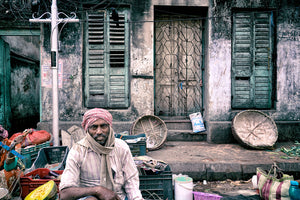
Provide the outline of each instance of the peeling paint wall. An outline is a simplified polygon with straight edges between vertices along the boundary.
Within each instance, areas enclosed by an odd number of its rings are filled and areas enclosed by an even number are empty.
[[[27,128],[36,128],[36,125],[39,120],[39,91],[40,87],[39,82],[39,67],[38,63],[31,63],[31,64],[24,62],[19,61],[12,57],[11,60],[12,64],[11,69],[11,98],[12,120],[12,133],[13,133],[25,130]]]
[[[231,45],[230,41],[223,39],[219,39],[209,44],[209,59],[208,66],[205,76],[207,76],[208,84],[207,82],[208,98],[207,105],[205,105],[209,112],[207,120],[217,121],[221,120],[227,120],[230,114],[231,104],[231,59],[230,61],[231,53]]]
[[[231,120],[230,114],[231,92],[231,43],[231,10],[233,7],[238,8],[267,8],[272,8],[276,7],[275,1],[238,1],[235,3],[231,1],[219,0],[211,1],[211,12],[210,16],[214,18],[211,21],[211,30],[209,44],[209,72],[205,75],[209,76],[208,81],[209,99],[208,103],[209,115],[209,120]],[[300,38],[299,21],[299,8],[293,7],[293,4],[288,7],[282,7],[278,13],[277,26],[277,65],[275,66],[277,69],[277,95],[276,108],[272,109],[272,115],[275,120],[300,120],[300,113],[294,111],[299,109],[300,102],[299,95],[299,75],[300,51],[299,44]],[[220,80],[222,85],[219,87]]]
[[[300,14],[299,3],[297,7],[282,7],[282,10],[279,12],[277,28],[277,94],[276,109],[278,113],[274,114],[275,119],[280,120],[300,120],[300,83],[299,79],[300,75]]]
[[[82,51],[82,28],[80,24],[69,23],[60,31],[60,35],[59,42],[60,40],[59,55],[59,63],[63,70],[58,70],[59,78],[59,89],[58,93],[59,103],[59,120],[64,121],[74,121],[82,119],[83,109],[83,96],[82,83],[83,77],[82,70],[84,66]],[[52,76],[50,56],[51,51],[50,34],[50,25],[43,25],[43,43],[41,49],[41,69],[42,77],[41,75],[42,95],[42,121],[48,121],[52,120]]]
[[[232,110],[231,105],[231,71],[232,15],[232,9],[274,9],[276,14],[276,56],[276,99],[274,108],[264,111],[272,116],[275,121],[297,121],[300,117],[299,107],[300,103],[299,86],[300,41],[299,36],[299,9],[292,3],[284,1],[280,2],[273,0],[241,0],[237,1],[223,0],[186,1],[182,0],[136,0],[122,2],[130,8],[130,60],[129,70],[130,92],[130,105],[127,109],[111,110],[115,120],[124,121],[131,121],[143,114],[154,114],[154,56],[154,6],[203,6],[209,9],[207,24],[205,44],[204,89],[204,119],[208,125],[208,140],[227,142],[230,138],[230,125],[232,118],[241,110]],[[60,58],[63,67],[62,76],[62,86],[59,90],[59,104],[60,120],[65,122],[80,121],[85,110],[84,101],[84,77],[83,73],[85,65],[83,35],[83,23],[67,24],[63,29],[60,37],[61,45]],[[50,122],[52,118],[52,106],[51,88],[42,85],[42,120]],[[50,57],[50,34],[49,26],[43,25],[44,36],[41,51],[41,67],[49,65]]]
[[[39,105],[40,101],[39,94],[40,87],[39,58],[39,36],[1,36],[5,41],[9,43],[11,54],[10,52],[11,70],[11,102],[11,115],[12,117],[11,122],[12,126],[10,130],[10,134],[22,131],[27,128],[36,128],[36,125],[39,120]]]
[[[9,42],[10,48],[10,50],[20,55],[22,55],[35,60],[39,60],[40,56],[39,47],[40,41],[40,37],[38,36],[2,36],[3,39]]]
[[[154,5],[198,6],[208,6],[208,1],[167,1],[136,0],[122,2],[130,6],[130,62],[129,73],[130,71],[130,107],[127,109],[111,110],[116,120],[124,121],[127,120],[134,120],[139,116],[143,114],[153,114],[154,110],[154,37],[154,21]],[[83,23],[79,24],[67,24],[62,31],[59,39],[61,43],[61,50],[58,55],[63,67],[63,78],[62,85],[59,89],[59,107],[60,121],[80,121],[85,110],[84,103],[84,76],[83,72],[85,66],[83,40]],[[46,76],[50,81],[50,85],[43,85],[43,76],[42,79],[42,121],[47,121],[51,122],[52,118],[52,94],[51,83],[52,75],[48,68]],[[46,67],[50,65],[50,25],[43,25],[43,42],[41,50],[41,68]]]
[[[131,18],[132,22],[132,30],[131,39],[132,43],[131,48],[131,59],[130,72],[132,76],[131,87],[131,102],[132,104],[138,112],[137,116],[143,114],[153,114],[154,110],[154,79],[148,77],[154,77],[154,5],[177,6],[208,6],[208,1],[203,1],[165,0],[156,0],[150,1],[135,1],[132,6]],[[147,76],[147,78],[140,78],[143,76]]]
[[[206,90],[206,119],[208,122],[208,141],[219,142],[232,141],[231,132],[231,121],[236,114],[242,110],[235,110],[231,109],[231,39],[231,23],[232,9],[272,9],[275,15],[276,37],[276,61],[275,65],[276,77],[275,83],[276,96],[274,104],[274,108],[263,111],[272,117],[278,124],[280,130],[279,134],[279,138],[289,137],[281,126],[282,122],[288,123],[299,122],[300,118],[300,84],[299,80],[300,72],[299,68],[300,58],[300,17],[299,5],[297,6],[295,2],[278,1],[268,0],[238,1],[216,0],[210,0],[209,17],[212,17],[209,21],[208,68],[205,75],[207,81]],[[296,138],[292,133],[290,138]],[[220,133],[218,130],[224,130]]]
[[[131,94],[130,92],[131,105],[137,110],[136,117],[143,114],[153,114],[154,108],[153,100],[154,98],[154,82],[153,75],[154,77],[153,65],[154,61],[153,42],[153,38],[154,34],[153,29],[153,11],[151,5],[151,1],[136,1],[132,6],[131,18],[133,22],[131,28],[132,28],[131,41],[132,41],[131,48],[131,55],[130,74],[132,75],[131,82]],[[151,78],[144,78],[142,77],[153,77]]]

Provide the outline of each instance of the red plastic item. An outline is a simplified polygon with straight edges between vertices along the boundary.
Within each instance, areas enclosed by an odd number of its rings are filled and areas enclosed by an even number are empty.
[[[46,168],[39,168],[34,170],[33,171],[28,173],[23,176],[20,177],[20,182],[22,190],[21,196],[23,200],[31,191],[32,191],[38,187],[46,183],[51,180],[53,180],[56,184],[58,188],[59,186],[60,180],[58,179],[49,179],[43,178],[49,176],[50,170]],[[61,175],[63,172],[63,170],[58,170],[54,171],[56,174]],[[38,174],[39,178],[40,179],[35,179],[35,178]]]

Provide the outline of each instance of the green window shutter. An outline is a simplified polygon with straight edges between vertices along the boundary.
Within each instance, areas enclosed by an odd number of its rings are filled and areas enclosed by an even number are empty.
[[[128,93],[129,92],[128,87],[128,40],[129,36],[128,23],[124,23],[127,21],[127,13],[119,11],[119,22],[117,23],[113,21],[112,17],[110,17],[109,36],[109,62],[110,68],[109,85],[110,83],[109,92],[109,103],[110,107],[115,108],[128,107],[129,102]]]
[[[255,108],[271,108],[272,104],[272,74],[273,70],[272,59],[273,44],[272,39],[273,38],[272,31],[272,24],[273,20],[270,12],[266,13],[254,13],[254,63],[253,77],[254,81],[254,102]]]
[[[271,98],[272,90],[272,72],[273,68],[272,65],[272,38],[271,29],[272,31],[271,22],[271,17],[270,13],[246,12],[242,13],[234,13],[233,34],[232,63],[232,108],[271,108],[272,104]]]
[[[120,108],[127,107],[129,103],[128,84],[128,25],[125,21],[127,17],[126,13],[119,13],[119,21],[118,26],[111,18],[111,13],[108,11],[98,11],[100,12],[88,13],[87,15],[86,32],[86,53],[87,57],[86,61],[85,82],[85,97],[86,107]]]
[[[233,41],[232,64],[232,70],[233,74],[232,79],[232,88],[233,96],[232,103],[233,101],[232,107],[237,108],[243,107],[248,108],[252,107],[252,100],[251,102],[252,96],[251,80],[252,68],[252,51],[251,53],[252,45],[252,32],[251,19],[251,15],[247,13],[235,13],[234,17],[233,32]]]

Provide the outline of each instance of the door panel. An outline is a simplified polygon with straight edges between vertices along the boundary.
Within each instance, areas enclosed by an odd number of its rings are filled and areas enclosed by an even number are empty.
[[[202,110],[202,62],[203,58],[202,51],[202,20],[198,19],[194,20],[185,20],[183,16],[161,16],[156,20],[155,27],[155,64],[155,115],[174,116],[188,116],[188,114]]]
[[[0,38],[0,124],[6,129],[10,129],[11,124],[10,123],[11,114],[10,97],[10,73],[11,69],[10,62],[10,49],[9,44]]]

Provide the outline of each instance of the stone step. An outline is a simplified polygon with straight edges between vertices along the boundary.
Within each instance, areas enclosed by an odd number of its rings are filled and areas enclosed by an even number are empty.
[[[167,141],[201,141],[206,141],[207,139],[207,134],[205,132],[197,133],[193,133],[192,130],[168,130]]]
[[[190,120],[184,119],[180,119],[182,120],[163,120],[165,123],[169,131],[170,130],[188,130],[192,131],[192,124]]]

